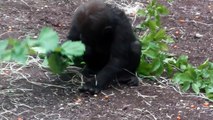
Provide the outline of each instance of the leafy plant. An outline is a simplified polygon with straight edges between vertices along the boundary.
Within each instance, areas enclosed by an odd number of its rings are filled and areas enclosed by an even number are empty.
[[[177,58],[172,57],[167,53],[168,49],[168,44],[173,42],[170,36],[167,35],[165,30],[161,27],[160,18],[161,15],[166,15],[169,13],[166,7],[157,3],[157,0],[152,0],[149,4],[146,9],[138,11],[138,15],[146,18],[144,22],[143,22],[137,27],[145,31],[143,35],[140,40],[142,45],[142,51],[141,62],[138,71],[139,74],[147,76],[159,76],[163,73],[166,72],[168,76],[166,77],[171,77],[174,84],[179,84],[182,89],[185,92],[190,89],[192,89],[198,95],[201,91],[205,93],[209,100],[213,100],[213,63],[207,60],[202,64],[197,67],[191,65],[188,61],[188,56],[183,55]]]
[[[45,60],[44,61],[44,66],[45,64],[55,73],[61,73],[68,65],[72,65],[74,57],[80,56],[83,55],[83,54],[85,50],[85,46],[79,41],[75,42],[69,41],[67,41],[61,45],[59,45],[59,38],[57,34],[53,29],[49,28],[43,28],[40,33],[38,39],[32,39],[29,37],[21,41],[14,39],[1,40],[0,43],[0,49],[1,51],[0,56],[0,60],[3,61],[15,61],[21,63],[26,63],[27,57],[30,54],[38,54],[44,56]]]
[[[28,49],[26,41],[22,42],[20,42],[16,40],[12,39],[7,39],[9,40],[4,40],[0,41],[0,48],[1,52],[0,55],[0,59],[4,61],[8,61],[11,60],[16,61],[20,63],[25,63],[25,62],[27,59]]]
[[[201,91],[205,92],[207,97],[212,100],[213,100],[213,90],[212,92],[213,84],[213,63],[208,60],[205,61],[205,62],[197,67],[195,67],[189,64],[185,64],[185,66],[182,65],[182,67],[177,64],[175,65],[181,69],[181,72],[175,74],[173,78],[174,83],[176,83],[180,85],[183,91],[188,91],[191,87],[193,91],[197,94],[201,93],[199,92]],[[183,62],[185,61],[180,61]]]
[[[149,4],[146,9],[138,11],[138,15],[146,18],[144,22],[139,25],[138,24],[138,28],[142,30],[146,30],[144,34],[141,38],[140,40],[142,45],[142,50],[141,63],[139,67],[138,72],[143,75],[155,75],[159,76],[163,73],[165,68],[164,59],[167,58],[167,54],[166,53],[168,50],[168,43],[172,43],[173,41],[170,36],[167,35],[165,29],[164,30],[161,26],[160,19],[160,15],[166,15],[169,13],[166,7],[162,5],[158,4],[156,0],[152,0]]]

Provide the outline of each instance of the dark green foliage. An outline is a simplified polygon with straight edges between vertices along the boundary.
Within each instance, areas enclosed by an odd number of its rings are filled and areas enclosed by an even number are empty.
[[[147,7],[146,9],[138,11],[138,15],[143,16],[147,19],[137,27],[143,29],[141,30],[146,30],[145,34],[141,37],[142,50],[141,63],[138,69],[138,72],[143,75],[148,75],[148,76],[152,75],[159,76],[163,73],[165,68],[164,59],[167,58],[167,55],[165,54],[168,50],[168,43],[170,43],[174,41],[167,35],[165,30],[161,27],[160,20],[160,15],[165,15],[169,13],[166,7],[157,3],[156,0],[153,0]]]
[[[59,45],[59,38],[57,34],[53,29],[49,28],[43,28],[41,31],[37,40],[33,39],[30,39],[30,37],[28,37],[24,40],[21,41],[13,39],[3,40],[0,41],[0,49],[1,51],[0,56],[0,60],[3,61],[15,61],[21,63],[26,63],[27,57],[30,54],[38,54],[45,58],[44,61],[43,65],[45,66],[49,66],[52,72],[57,73],[61,73],[69,65],[73,65],[73,61],[74,57],[80,56],[83,55],[85,49],[84,45],[80,42],[76,42],[68,41],[64,43],[61,45]]]
[[[196,94],[200,94],[200,90],[205,92],[207,97],[211,100],[213,100],[213,63],[207,60],[202,64],[200,66],[196,67],[192,65],[188,62],[188,56],[184,56],[184,55],[181,56],[177,59],[168,55],[167,51],[168,49],[168,43],[174,42],[173,41],[170,36],[167,35],[165,31],[160,25],[160,16],[162,15],[166,15],[169,13],[166,7],[162,5],[158,4],[156,0],[152,0],[145,10],[138,10],[138,15],[146,17],[146,20],[137,27],[141,29],[142,30],[146,30],[144,35],[141,37],[142,51],[141,61],[140,65],[138,69],[138,73],[141,75],[150,76],[160,76],[161,74],[166,72],[168,76],[166,77],[171,77],[174,84],[176,84],[180,85],[183,91],[185,92],[190,89],[192,89]]]

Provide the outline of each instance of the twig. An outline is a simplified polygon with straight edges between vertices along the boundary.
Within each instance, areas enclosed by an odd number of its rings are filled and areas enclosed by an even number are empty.
[[[0,33],[0,37],[8,33],[12,32],[14,31],[7,31],[1,34]]]
[[[23,0],[20,1],[22,2],[27,6],[29,7],[32,12],[32,8],[28,3]]]
[[[213,24],[209,24],[197,21],[193,20],[191,20],[187,22],[192,22],[197,24],[201,24],[209,27],[213,25]]]
[[[143,98],[154,98],[154,99],[159,96],[156,95],[152,96],[145,95],[142,95],[139,91],[136,91],[138,96],[142,97]]]

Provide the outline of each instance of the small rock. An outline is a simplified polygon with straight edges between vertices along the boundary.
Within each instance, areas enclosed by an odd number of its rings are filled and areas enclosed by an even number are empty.
[[[122,110],[127,110],[129,106],[130,105],[127,105],[123,107]]]
[[[59,110],[64,110],[65,108],[64,107],[60,107]]]
[[[200,12],[196,12],[195,15],[197,15],[197,16],[201,14]]]
[[[33,39],[37,39],[39,37],[37,36],[33,36]]]
[[[197,38],[202,38],[204,36],[202,34],[198,33],[196,33],[195,36]]]
[[[97,97],[97,94],[94,94],[94,97]]]

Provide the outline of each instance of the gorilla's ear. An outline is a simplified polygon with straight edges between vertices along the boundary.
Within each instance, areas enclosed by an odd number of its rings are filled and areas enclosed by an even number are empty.
[[[113,34],[113,30],[112,26],[106,26],[103,31],[103,35],[105,36],[109,36]]]

